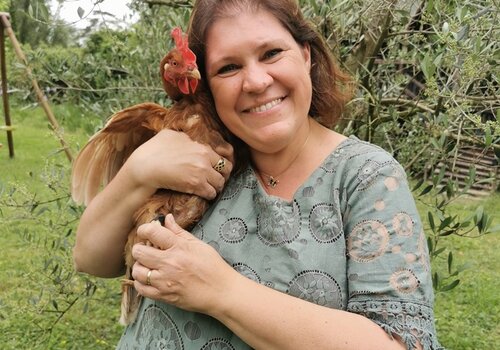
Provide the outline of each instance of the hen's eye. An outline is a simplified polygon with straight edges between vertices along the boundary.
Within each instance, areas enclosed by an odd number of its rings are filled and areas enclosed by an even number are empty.
[[[217,74],[226,74],[238,69],[239,67],[237,65],[233,64],[229,64],[220,68],[217,72]]]
[[[265,59],[269,59],[276,56],[277,55],[283,51],[282,49],[276,48],[265,52],[265,53],[263,57]]]

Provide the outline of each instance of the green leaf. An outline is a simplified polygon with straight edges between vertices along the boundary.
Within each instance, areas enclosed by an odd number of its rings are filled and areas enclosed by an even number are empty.
[[[485,148],[491,147],[490,146],[492,142],[492,137],[491,130],[489,126],[485,126]]]
[[[436,256],[437,256],[442,253],[442,252],[446,250],[446,247],[441,247],[443,248],[438,249],[435,251],[434,251],[433,255]]]
[[[440,287],[440,291],[445,292],[453,289],[458,286],[458,285],[460,282],[460,280],[456,280],[451,283],[441,288]]]
[[[420,179],[417,183],[413,188],[412,191],[415,191],[421,187],[425,180],[424,179]]]
[[[434,245],[432,240],[429,236],[427,239],[427,244],[429,252],[429,255],[430,253],[432,257],[433,255],[433,251]]]
[[[469,169],[469,178],[467,182],[470,184],[472,184],[474,181],[476,177],[476,170],[475,166],[471,165]]]
[[[482,219],[484,211],[484,210],[483,206],[480,206],[476,209],[474,217],[474,222],[475,224],[479,223]]]
[[[435,225],[433,216],[431,212],[429,210],[428,215],[428,219],[430,227],[433,232],[435,232]]]
[[[455,192],[453,184],[453,181],[448,181],[446,187],[446,194],[448,198],[452,198],[454,196]]]
[[[439,276],[437,272],[435,272],[432,277],[433,287],[434,289],[438,289],[437,288],[439,281]]]
[[[422,196],[426,194],[432,190],[433,186],[434,185],[428,185],[425,189],[424,187],[424,191],[423,189],[422,192],[418,195],[421,196]]]
[[[449,226],[452,221],[456,219],[456,215],[455,217],[448,216],[442,221],[438,229],[440,231],[444,229],[445,227]]]
[[[441,183],[444,177],[446,170],[446,166],[443,165],[440,170],[439,174],[436,181],[436,185]]]
[[[453,257],[453,253],[450,251],[448,255],[448,273],[450,273],[451,275],[452,271]]]
[[[455,232],[457,231],[453,229],[454,230],[449,230],[442,232],[439,233],[439,236],[442,237],[448,236],[454,233]]]
[[[85,12],[83,8],[82,7],[78,7],[77,12],[78,15],[80,19],[82,19]]]
[[[436,68],[433,61],[434,61],[431,57],[429,53],[427,53],[424,57],[420,63],[420,67],[426,78],[430,80],[433,76],[435,72]]]
[[[468,38],[469,30],[469,24],[465,24],[467,25],[462,26],[458,32],[456,36],[456,40],[459,41],[465,40]]]

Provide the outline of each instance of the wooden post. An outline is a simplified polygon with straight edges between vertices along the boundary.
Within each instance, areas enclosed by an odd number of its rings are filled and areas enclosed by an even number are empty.
[[[11,26],[9,19],[10,17],[8,13],[0,12],[0,23],[7,33],[12,43],[15,53],[25,66],[25,69],[31,81],[39,102],[43,109],[50,123],[57,138],[58,138],[69,161],[72,162],[73,158],[68,145],[62,136],[59,125],[47,101],[47,98],[40,88],[37,81],[33,75],[32,71],[18,41],[17,40]]]
[[[9,157],[14,159],[14,147],[12,131],[10,128],[11,126],[11,122],[9,106],[8,90],[7,81],[6,59],[5,54],[5,45],[4,30],[3,25],[0,28],[0,47],[1,81],[2,94],[4,114],[6,129],[9,151]]]

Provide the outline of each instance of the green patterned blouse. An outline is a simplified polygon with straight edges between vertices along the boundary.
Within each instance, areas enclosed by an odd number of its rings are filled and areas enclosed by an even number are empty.
[[[297,191],[290,202],[267,194],[258,181],[252,168],[231,179],[217,201],[192,232],[195,236],[213,246],[233,268],[250,279],[274,289],[320,305],[364,315],[378,324],[389,334],[401,337],[409,349],[413,349],[417,341],[426,349],[441,349],[435,333],[433,311],[433,294],[426,241],[420,220],[402,168],[389,154],[380,148],[351,136],[340,144],[323,162]],[[212,350],[251,349],[244,342],[221,323],[206,315],[185,311],[159,301],[144,299],[136,321],[127,327],[118,345],[118,349],[208,349]],[[332,325],[332,337],[336,328]]]

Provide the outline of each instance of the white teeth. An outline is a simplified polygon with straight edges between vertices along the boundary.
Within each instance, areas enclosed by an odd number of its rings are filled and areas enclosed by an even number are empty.
[[[253,108],[252,108],[248,111],[252,113],[257,112],[263,112],[268,110],[280,103],[282,101],[282,97],[277,99],[263,105]]]

